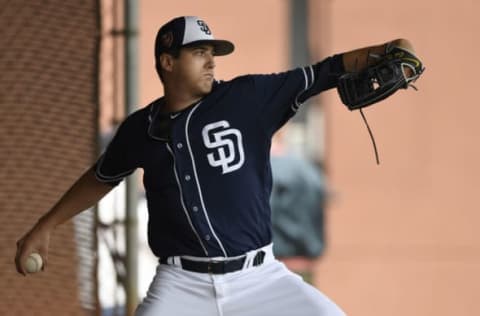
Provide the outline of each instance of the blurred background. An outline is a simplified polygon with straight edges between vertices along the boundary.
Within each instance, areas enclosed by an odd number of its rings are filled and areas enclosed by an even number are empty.
[[[281,150],[272,154],[287,153],[318,171],[315,208],[310,211],[292,210],[299,218],[287,226],[281,224],[282,207],[274,207],[275,238],[285,247],[277,250],[284,261],[341,306],[350,315],[408,315],[443,316],[480,314],[478,299],[480,291],[480,247],[478,185],[480,150],[478,144],[480,108],[474,98],[480,65],[477,59],[480,3],[473,1],[404,1],[264,0],[222,1],[88,0],[76,1],[44,0],[0,0],[0,228],[0,315],[129,315],[144,295],[157,264],[146,243],[146,211],[140,171],[109,194],[98,206],[85,212],[58,228],[52,236],[48,271],[23,278],[14,269],[15,242],[44,214],[85,170],[94,163],[125,116],[164,94],[154,68],[153,45],[158,26],[179,15],[198,15],[207,21],[215,37],[229,39],[237,45],[233,55],[216,58],[217,79],[227,80],[241,74],[278,72],[313,63],[337,53],[401,38],[410,39],[427,68],[417,85],[419,92],[409,89],[365,110],[379,149],[380,165],[376,165],[370,137],[358,112],[350,112],[342,105],[334,89],[312,98],[278,136]],[[304,232],[310,236],[281,239],[282,232],[304,222],[307,217],[315,224]],[[274,199],[289,193],[287,174],[274,173]]]

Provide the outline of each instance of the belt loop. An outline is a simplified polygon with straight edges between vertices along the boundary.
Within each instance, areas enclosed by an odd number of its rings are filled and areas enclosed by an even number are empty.
[[[247,253],[242,269],[242,270],[247,269],[250,265],[250,261],[251,261],[249,256],[248,255]]]
[[[181,268],[182,266],[181,260],[180,256],[174,256],[173,258],[172,256],[173,265],[177,266]]]
[[[256,254],[257,250],[253,250],[255,251],[250,251],[246,253],[246,257],[245,262],[243,268],[244,269],[250,268],[252,266],[252,262]]]

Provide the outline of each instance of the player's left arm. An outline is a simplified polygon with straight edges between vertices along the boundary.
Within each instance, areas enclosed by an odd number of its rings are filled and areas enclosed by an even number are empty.
[[[421,74],[422,64],[415,64],[416,58],[412,45],[407,39],[398,39],[383,44],[357,49],[328,57],[317,63],[285,72],[274,74],[250,76],[252,85],[251,89],[256,97],[257,102],[250,103],[257,105],[257,117],[261,118],[261,125],[266,127],[268,133],[272,134],[297,112],[298,108],[309,98],[331,88],[337,88],[340,93],[343,102],[351,109],[356,109],[377,102],[402,88],[416,78],[411,74],[414,70],[409,67],[414,63],[417,70]],[[373,83],[374,79],[382,83],[381,89],[375,89],[379,86]],[[382,68],[372,68],[378,65]],[[392,72],[394,76],[389,76]]]
[[[327,58],[309,67],[313,70],[312,81],[307,80],[308,87],[298,98],[301,102],[313,96],[331,88],[338,87],[342,83],[341,78],[346,79],[355,79],[353,90],[357,92],[359,88],[364,88],[364,85],[370,86],[371,82],[363,82],[364,80],[377,79],[387,79],[385,76],[380,78],[374,67],[380,64],[388,63],[393,66],[396,63],[401,64],[403,69],[403,77],[396,73],[394,79],[401,77],[408,82],[417,77],[423,70],[423,65],[416,55],[413,45],[408,39],[396,39],[385,43],[352,50]],[[368,89],[363,92],[362,96],[369,97],[368,93],[373,92]],[[308,67],[305,67],[308,79]],[[366,73],[371,70],[374,73]]]
[[[407,50],[413,54],[415,54],[415,51],[413,45],[409,40],[405,39],[397,39],[378,45],[370,46],[349,51],[344,53],[342,57],[343,59],[343,64],[346,72],[358,72],[363,70],[370,66],[377,64],[381,58],[385,56],[387,51],[387,47],[396,47]]]

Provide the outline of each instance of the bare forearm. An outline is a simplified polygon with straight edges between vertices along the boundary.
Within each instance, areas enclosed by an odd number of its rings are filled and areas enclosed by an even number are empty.
[[[92,206],[110,191],[112,187],[106,184],[99,182],[96,178],[93,169],[89,169],[79,178],[50,211],[40,218],[37,225],[45,229],[52,230],[52,229],[68,220],[84,210]]]
[[[97,180],[95,176],[93,168],[89,168],[62,197],[54,207],[47,213],[17,242],[17,252],[15,258],[16,269],[19,273],[26,275],[25,263],[29,254],[36,252],[43,258],[43,270],[46,266],[48,261],[48,251],[50,236],[53,229],[82,211],[90,207],[98,201],[112,189],[112,187]]]
[[[360,71],[369,66],[376,63],[377,59],[373,56],[381,56],[385,54],[386,47],[388,43],[384,43],[384,44],[362,48],[347,52],[343,54],[343,61],[346,72],[353,72]],[[397,39],[390,42],[395,45],[406,49],[412,52],[414,52],[412,44],[408,40],[404,39]]]

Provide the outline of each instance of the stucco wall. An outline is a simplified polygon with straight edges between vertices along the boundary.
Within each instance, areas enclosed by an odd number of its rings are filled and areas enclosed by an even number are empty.
[[[410,38],[428,69],[417,83],[418,91],[402,91],[384,102],[365,111],[373,129],[380,152],[381,166],[376,166],[368,134],[359,114],[346,111],[334,93],[326,94],[323,100],[327,109],[327,162],[330,180],[334,191],[329,210],[329,249],[318,270],[317,283],[353,315],[478,315],[480,311],[477,296],[479,292],[480,245],[477,224],[480,219],[477,199],[480,150],[478,144],[480,110],[474,96],[478,82],[477,76],[479,65],[476,55],[480,47],[474,32],[480,28],[478,17],[479,7],[478,2],[461,0],[454,3],[443,1],[406,1],[400,2],[371,0],[367,2],[345,1],[327,1],[327,9],[319,14],[330,15],[329,51],[342,51],[399,37]]]

